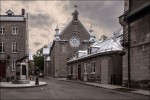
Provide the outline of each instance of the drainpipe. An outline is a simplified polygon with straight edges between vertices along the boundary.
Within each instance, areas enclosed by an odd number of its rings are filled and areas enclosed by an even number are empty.
[[[130,23],[128,22],[127,21],[128,25],[128,87],[129,89],[131,85],[130,74]]]

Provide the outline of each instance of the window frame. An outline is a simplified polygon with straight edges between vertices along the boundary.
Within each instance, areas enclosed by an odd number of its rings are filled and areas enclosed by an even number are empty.
[[[84,63],[84,74],[87,74],[87,63]]]
[[[92,61],[91,64],[91,73],[94,74],[96,73],[96,61]]]
[[[18,27],[12,27],[12,35],[18,35]]]
[[[1,47],[2,46],[2,52],[0,52],[1,53],[5,53],[5,42],[0,42]],[[2,45],[1,45],[1,44],[2,44]]]
[[[18,43],[16,42],[12,42],[12,53],[18,53]],[[15,44],[15,45],[14,46],[14,44]]]
[[[0,30],[0,35],[5,35],[5,27],[1,27]]]
[[[13,60],[12,63],[12,69],[10,70],[15,71],[16,70],[16,66],[15,68],[16,64],[15,60]]]

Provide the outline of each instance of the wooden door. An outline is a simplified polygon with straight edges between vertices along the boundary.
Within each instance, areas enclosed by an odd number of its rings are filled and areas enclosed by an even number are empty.
[[[108,84],[109,80],[108,79],[108,60],[106,58],[105,60],[101,60],[101,83],[104,84]]]
[[[0,77],[6,77],[6,61],[0,61]]]

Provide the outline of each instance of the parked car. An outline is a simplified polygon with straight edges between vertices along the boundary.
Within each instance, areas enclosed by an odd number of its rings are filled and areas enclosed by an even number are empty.
[[[39,77],[44,77],[44,74],[40,72],[39,75]]]

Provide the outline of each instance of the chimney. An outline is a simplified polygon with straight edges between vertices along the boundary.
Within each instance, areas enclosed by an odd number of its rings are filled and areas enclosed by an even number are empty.
[[[25,16],[25,9],[20,10],[23,12],[21,12],[23,16],[24,14]]]

